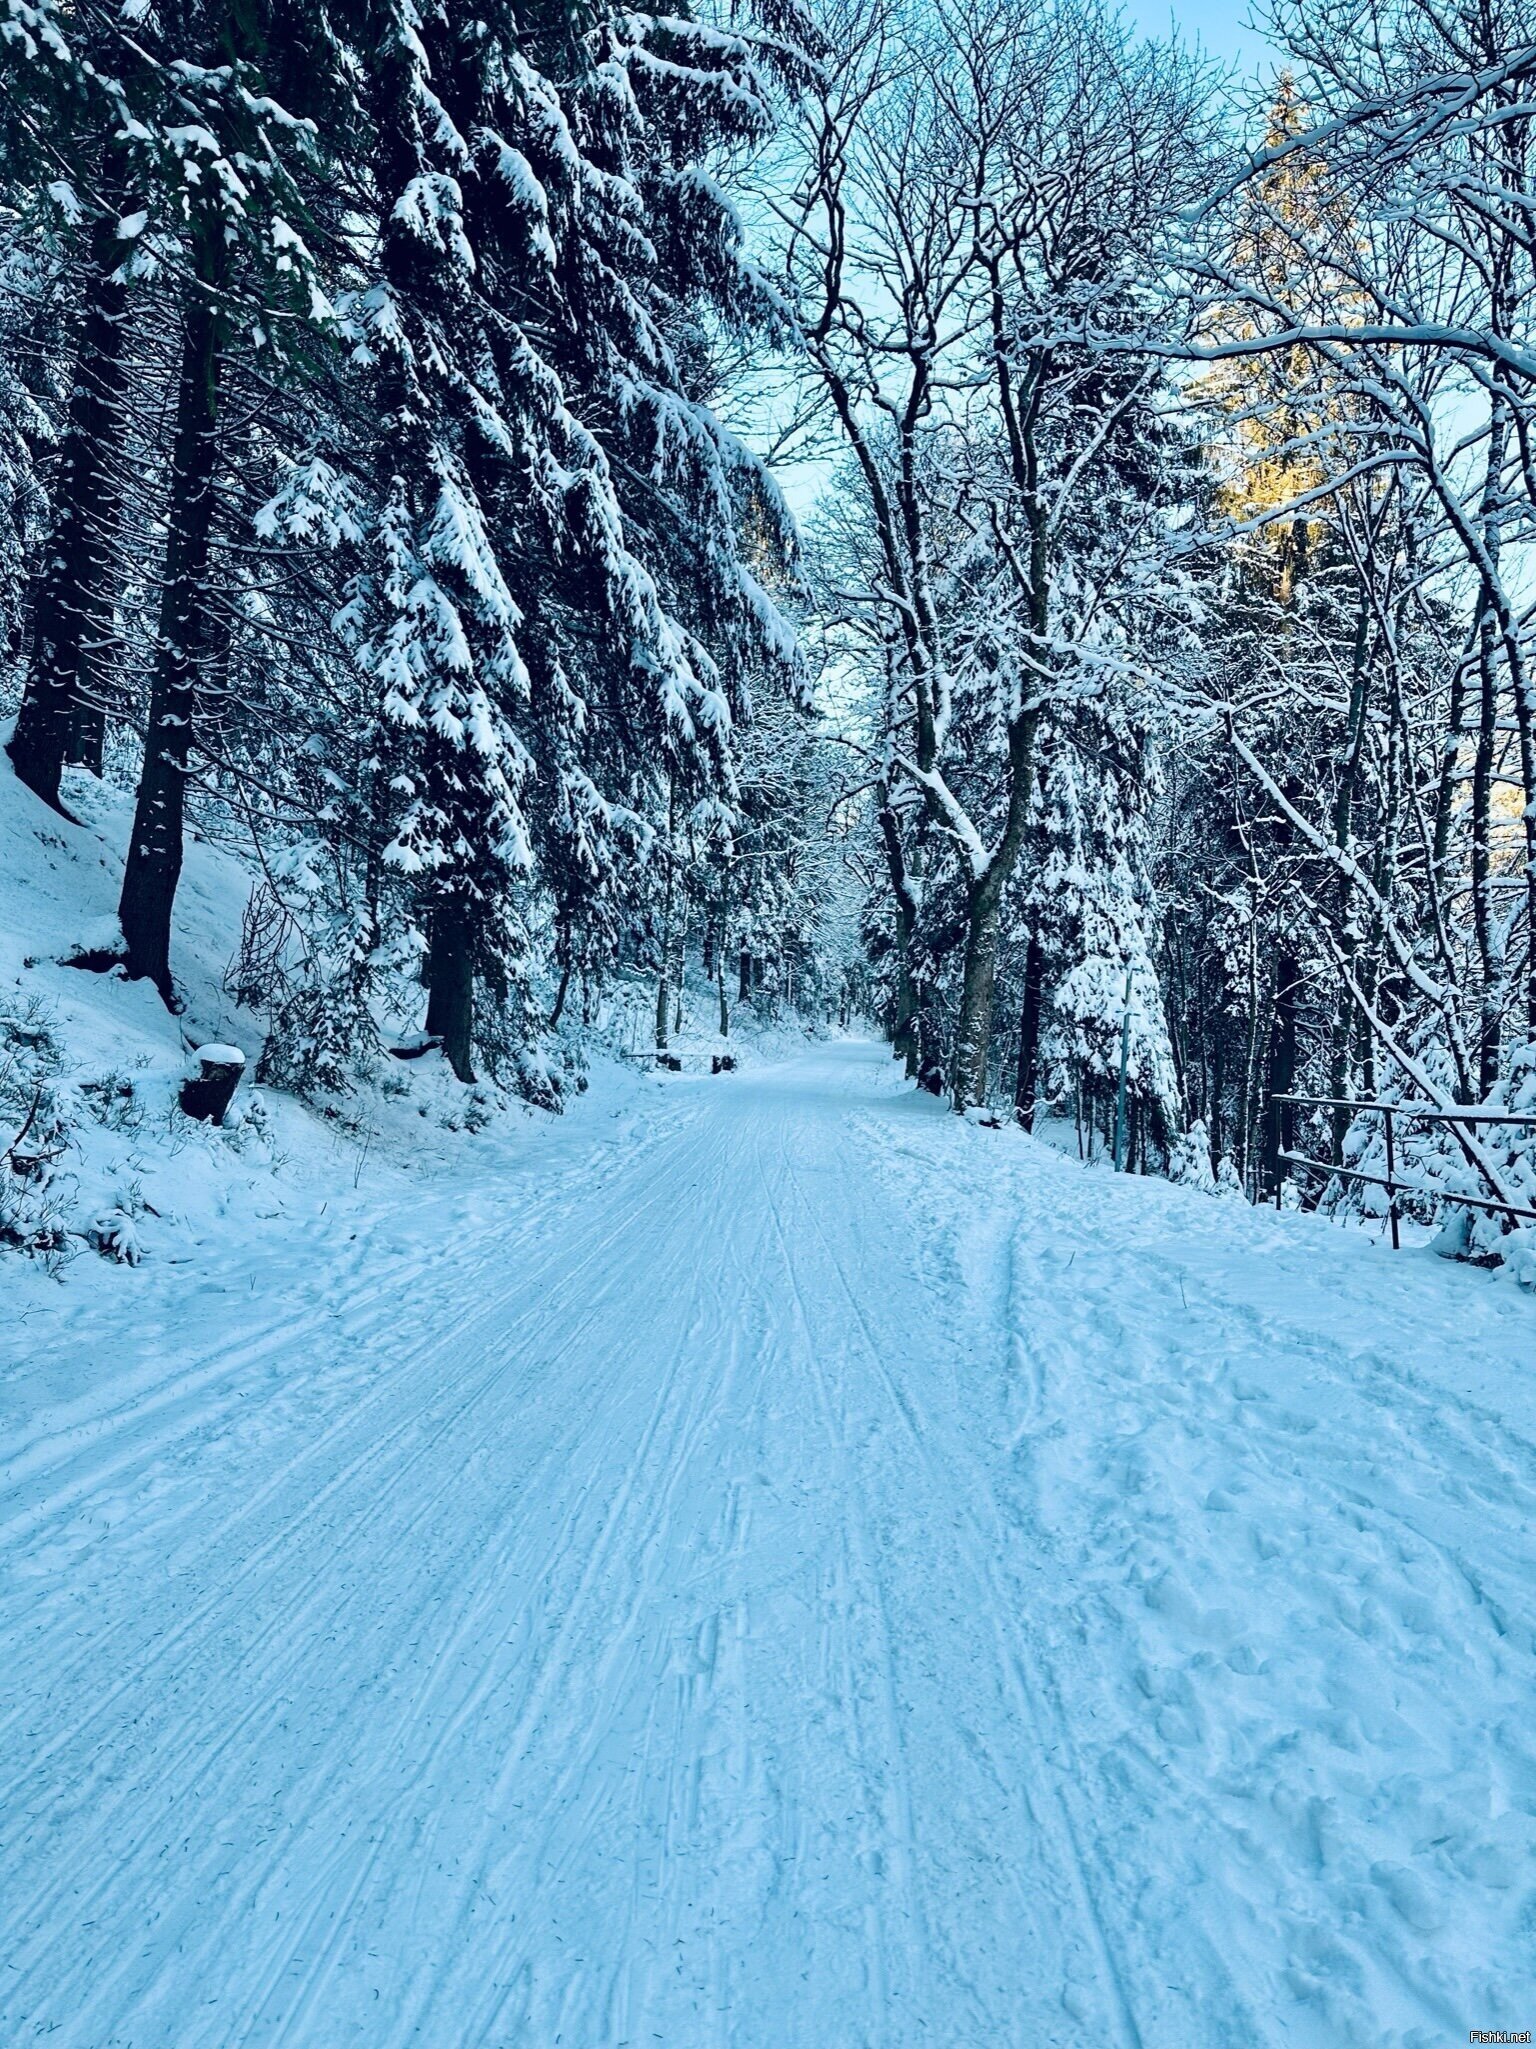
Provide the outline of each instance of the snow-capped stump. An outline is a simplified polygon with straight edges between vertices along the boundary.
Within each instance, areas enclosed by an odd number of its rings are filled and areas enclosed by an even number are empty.
[[[183,1079],[179,1097],[180,1106],[185,1115],[221,1126],[245,1069],[245,1055],[238,1047],[221,1044],[211,1044],[196,1049],[192,1056],[199,1070]]]

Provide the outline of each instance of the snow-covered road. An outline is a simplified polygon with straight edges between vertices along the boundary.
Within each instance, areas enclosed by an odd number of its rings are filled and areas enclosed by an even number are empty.
[[[720,1081],[672,1081],[640,1133],[448,1192],[200,1281],[146,1273],[32,1316],[0,1410],[5,1576],[0,1612],[0,2041],[89,2049],[472,2048],[999,2049],[1451,2044],[1473,2028],[1536,2028],[1535,1304],[1512,1287],[1328,1227],[1078,1167],[1017,1136],[969,1128],[897,1086],[881,1049],[849,1044]]]

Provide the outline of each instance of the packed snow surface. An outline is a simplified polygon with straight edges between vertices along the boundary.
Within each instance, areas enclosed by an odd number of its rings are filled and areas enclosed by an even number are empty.
[[[351,1195],[290,1225],[211,1239],[198,1260],[18,1282],[10,1263],[0,1441],[6,1574],[0,1618],[0,2041],[92,2049],[457,2045],[781,2049],[1283,2044],[1418,2049],[1536,2024],[1535,1307],[1514,1286],[1327,1226],[1077,1165],[1015,1134],[975,1128],[899,1086],[881,1048],[843,1043],[731,1077],[635,1080],[614,1119],[590,1098],[559,1137],[494,1172]]]

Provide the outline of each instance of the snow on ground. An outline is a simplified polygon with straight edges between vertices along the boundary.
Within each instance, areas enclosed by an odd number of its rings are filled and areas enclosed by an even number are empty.
[[[0,2040],[100,2049],[670,2045],[670,2049],[1304,2045],[1423,2049],[1536,2017],[1536,1724],[1532,1724],[1536,1309],[1513,1285],[1299,1219],[1082,1167],[1012,1133],[972,1128],[898,1084],[882,1050],[850,1042],[727,1078],[671,1077],[549,1125],[550,1144],[269,1228],[215,1264],[98,1271],[111,1286],[38,1285],[0,1385],[5,1580],[0,1598]]]
[[[241,1085],[227,1129],[213,1130],[182,1117],[174,1107],[191,1048],[222,1040],[239,1046],[253,1071],[262,1045],[262,1021],[232,1001],[225,984],[254,877],[232,852],[193,837],[178,898],[173,962],[189,1007],[173,1019],[151,987],[64,965],[81,948],[111,945],[132,797],[82,774],[72,776],[67,793],[78,823],[52,814],[8,772],[0,776],[0,873],[6,877],[0,931],[0,1063],[17,1023],[44,1031],[49,1051],[40,1068],[60,1112],[66,1142],[49,1187],[38,1196],[67,1232],[60,1259],[71,1262],[71,1288],[103,1288],[116,1301],[115,1283],[81,1247],[98,1216],[127,1216],[138,1251],[150,1259],[211,1261],[284,1214],[399,1179],[403,1170],[438,1169],[496,1146],[464,1130],[470,1095],[443,1074],[440,1057],[389,1065],[388,1087],[343,1101],[329,1119],[278,1092]],[[10,1141],[32,1081],[25,1074],[0,1108],[9,1117],[0,1142]],[[9,1273],[7,1280],[23,1293],[43,1282]],[[469,1122],[490,1125],[490,1112],[481,1107]],[[515,1123],[533,1128],[545,1121],[518,1114]]]
[[[0,1285],[26,1312],[52,1294],[52,1274],[67,1267],[71,1291],[101,1295],[109,1326],[123,1299],[116,1278],[89,1249],[107,1226],[131,1257],[218,1270],[250,1260],[252,1239],[298,1228],[333,1232],[371,1217],[378,1206],[429,1200],[442,1179],[487,1174],[531,1152],[558,1151],[570,1141],[561,1121],[489,1083],[466,1090],[436,1052],[401,1062],[379,1055],[353,1092],[315,1108],[279,1090],[242,1082],[225,1128],[216,1130],[180,1115],[176,1100],[194,1048],[230,1042],[244,1053],[254,1079],[266,1022],[229,993],[244,912],[257,876],[238,848],[192,833],[177,904],[172,963],[187,1009],[173,1018],[151,987],[67,965],[72,954],[114,943],[117,897],[132,811],[132,794],[71,770],[65,791],[75,816],[61,819],[6,770],[0,779],[0,1147],[9,1144],[27,1116],[38,1080],[58,1114],[63,1143],[46,1187],[19,1186],[0,1173]],[[591,1028],[580,1026],[578,997],[567,1008],[573,1039],[553,1052],[573,1055],[563,1078],[571,1101],[591,1085],[590,1111],[638,1131],[663,1084],[618,1051],[647,1043],[654,1026],[654,981],[613,976]],[[684,996],[683,1048],[694,1057],[724,1050],[747,1062],[806,1041],[804,1031],[736,1007],[730,1044],[718,1038],[714,988],[689,985]],[[58,1226],[59,1252],[27,1272],[10,1256],[7,1206],[18,1194],[27,1208],[22,1224]],[[418,1038],[422,992],[406,989],[407,1010],[379,1018],[385,1042]],[[11,1049],[20,1040],[29,1062],[19,1070]]]

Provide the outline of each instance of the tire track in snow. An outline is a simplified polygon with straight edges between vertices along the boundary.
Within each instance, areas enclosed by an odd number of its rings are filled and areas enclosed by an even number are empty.
[[[690,1315],[685,1316],[621,1488],[589,1545],[580,1533],[584,1504],[576,1504],[540,1567],[519,1575],[542,1587],[567,1555],[584,1559],[574,1590],[562,1592],[560,1618],[552,1635],[541,1641],[504,1734],[498,1775],[484,1798],[488,1815],[505,1810],[514,1779],[558,1695],[581,1693],[574,1679],[584,1644],[603,1639],[605,1663],[621,1657],[645,1591],[642,1573],[632,1578],[618,1627],[598,1631],[591,1610],[599,1593],[608,1619],[615,1587],[606,1576],[617,1558],[646,1559],[654,1549],[679,1479],[689,1470],[690,1454],[712,1390],[702,1379],[690,1382],[680,1369],[714,1279],[707,1263],[691,1268]],[[504,1686],[509,1675],[503,1663],[492,1662],[463,1697],[403,1783],[391,1789],[391,1804],[407,1809],[428,1790],[442,1762]],[[477,1899],[490,1892],[488,1829],[456,1850],[467,1875],[435,1911],[446,1943],[464,1942]],[[602,1731],[595,1723],[588,1742],[568,1745],[560,1773],[543,1787],[543,1803],[558,1815],[566,1815]],[[452,1988],[425,1986],[400,2019],[433,2034],[435,2011]],[[365,1880],[401,1857],[403,1847],[386,1819],[371,1846]],[[282,2010],[277,2041],[305,2022],[303,2005]],[[334,1957],[334,1944],[312,1969],[305,1984],[317,1992]],[[676,1195],[679,1170],[692,1162],[673,1160],[658,1172]],[[719,1142],[700,1164],[698,1179],[710,1180]],[[566,1471],[569,1459],[546,1459],[539,1471]],[[648,1495],[641,1484],[658,1471],[668,1479]],[[307,1936],[307,1923],[291,1943],[295,1954]],[[326,1901],[317,1895],[310,1921],[320,1916]],[[511,1520],[527,1517],[526,1496]],[[393,1740],[403,1744],[410,1731],[401,1728]],[[433,1667],[441,1671],[445,1653],[438,1652]],[[589,1418],[582,1435],[593,1434]]]
[[[319,1308],[209,1361],[214,1382],[49,1452],[27,1484],[54,1498],[22,1554],[41,1564],[97,1478],[128,1509],[69,1570],[88,1597],[17,1639],[40,1580],[0,1615],[18,1655],[10,1735],[60,1742],[44,1765],[19,1760],[0,1883],[33,1973],[0,1972],[1,2036],[55,2027],[59,2049],[405,2049],[408,2043],[579,2049],[787,2049],[1062,2046],[1094,2027],[1178,2049],[1245,2039],[1331,2049],[1351,1996],[1318,1980],[1404,1975],[1378,2039],[1399,2049],[1476,1970],[1427,1971],[1434,1944],[1372,1919],[1370,1871],[1324,1877],[1322,1824],[1306,1803],[1243,1862],[1242,1829],[1267,1824],[1273,1753],[1170,1746],[1135,1687],[1138,1654],[1159,1674],[1199,1647],[1201,1622],[1145,1598],[1174,1537],[1192,1547],[1184,1577],[1243,1568],[1249,1526],[1290,1518],[1302,1542],[1278,1564],[1305,1619],[1352,1548],[1373,1543],[1387,1607],[1463,1565],[1472,1671],[1507,1708],[1522,1646],[1493,1634],[1524,1539],[1508,1519],[1495,1548],[1417,1531],[1437,1458],[1466,1480],[1465,1518],[1532,1471],[1528,1449],[1418,1387],[1377,1447],[1365,1442],[1393,1372],[1306,1332],[1305,1375],[1350,1387],[1348,1428],[1322,1446],[1237,1386],[1275,1331],[1219,1262],[1236,1239],[1280,1259],[1285,1228],[1178,1211],[1226,1278],[1184,1312],[1158,1192],[1076,1172],[884,1090],[862,1050],[676,1097],[681,1108],[589,1194],[574,1173],[537,1217],[518,1178],[511,1236],[456,1207],[452,1256],[342,1271],[340,1343],[392,1343],[388,1371],[304,1357],[337,1327]],[[187,1495],[147,1493],[164,1472],[207,1477],[206,1556],[179,1588],[149,1569],[193,1532]],[[1271,1740],[1264,1678],[1208,1659],[1230,1732]],[[1358,1668],[1415,1678],[1407,1632],[1441,1619],[1393,1607]],[[1236,1514],[1199,1523],[1207,1460],[1236,1455],[1254,1486]],[[1397,1469],[1348,1521],[1348,1463],[1363,1446]],[[1189,1860],[1247,1885],[1237,1909],[1180,1889]],[[1501,1769],[1513,1815],[1532,1784],[1512,1708]],[[405,1333],[366,1289],[379,1274],[416,1289]],[[1317,1904],[1335,1909],[1332,1948],[1290,1932]],[[1222,1979],[1221,1933],[1231,1933],[1247,2009]],[[1295,1507],[1309,1473],[1328,1500]],[[1115,2017],[1113,1970],[1135,2011]],[[926,1208],[901,1200],[919,1170]]]
[[[187,1770],[204,1740],[199,1723],[184,1723],[180,1748],[157,1759],[157,1778],[176,1787],[180,1798],[192,1793],[263,1715],[269,1723],[284,1711],[290,1670],[304,1661],[312,1641],[307,1626],[333,1595],[337,1565],[317,1579],[297,1610],[275,1608],[270,1625],[253,1647],[260,1652],[280,1628],[287,1636],[289,1654],[284,1664],[264,1672],[264,1684],[193,1773]],[[431,1437],[395,1468],[392,1485],[396,1495],[415,1471],[426,1467],[431,1452],[482,1405],[487,1395],[517,1361],[515,1348],[491,1348],[491,1369],[467,1385]],[[409,1408],[399,1425],[368,1445],[324,1491],[323,1501],[350,1483],[355,1489],[397,1446],[419,1432],[418,1414]],[[677,1187],[661,1177],[652,1202],[621,1210],[616,1227],[600,1238],[580,1267],[588,1265],[627,1232],[647,1240],[650,1210],[659,1207]],[[366,1499],[330,1547],[331,1560],[344,1560],[377,1519],[377,1503]],[[459,1475],[449,1468],[438,1487],[418,1505],[404,1528],[391,1527],[390,1543],[403,1541],[457,1488]],[[293,1550],[296,1538],[317,1521],[322,1500],[308,1500],[304,1510],[275,1532],[257,1564],[272,1552]],[[572,1350],[624,1286],[617,1276],[556,1350],[551,1366]],[[234,1604],[255,1568],[242,1568],[232,1582],[205,1602],[194,1620],[205,1624],[218,1604]],[[119,1878],[118,1869],[103,1870],[94,1889],[78,1904],[81,1917],[92,1913]],[[568,1460],[570,1438],[578,1437],[584,1425],[579,1418],[565,1437],[558,1437],[545,1458],[562,1468]],[[33,1904],[47,1913],[73,1885],[72,1873],[62,1872],[54,1895],[45,1894]],[[140,1855],[161,1824],[153,1812],[125,1854]],[[549,1303],[536,1303],[520,1321],[521,1328],[551,1313]],[[191,1626],[178,1631],[173,1649],[190,1640],[195,1651],[200,1640]],[[280,1480],[290,1483],[310,1460],[303,1454]],[[145,1680],[138,1672],[117,1691],[112,1704]],[[492,1302],[477,1323],[493,1323],[505,1305]],[[136,1797],[130,1785],[116,1804],[120,1807]],[[452,1342],[457,1357],[463,1341],[457,1334]],[[93,1712],[81,1726],[92,1727],[98,1718]],[[705,1134],[718,1151],[719,1134]],[[668,1162],[673,1173],[687,1161]],[[30,1825],[32,1816],[22,1814],[22,1825]],[[46,1962],[46,1954],[34,1960],[39,1968]],[[649,1162],[645,1172],[655,1174],[655,1162]],[[618,1360],[609,1379],[618,1379]],[[403,1386],[391,1376],[398,1396]],[[429,1357],[433,1348],[429,1343],[421,1349]],[[152,1674],[157,1657],[145,1671]]]
[[[346,1314],[352,1318],[347,1334],[372,1340],[399,1324],[398,1296],[413,1293],[442,1265],[441,1246],[410,1261],[391,1251],[378,1255],[374,1241],[380,1231],[415,1233],[420,1196],[414,1194],[350,1237],[347,1258],[350,1286],[337,1295],[331,1279],[323,1303],[296,1321],[291,1304],[235,1343],[221,1342],[214,1356],[141,1388],[126,1401],[89,1398],[65,1406],[62,1420],[38,1434],[23,1430],[0,1444],[0,1470],[12,1490],[49,1472],[63,1473],[71,1459],[122,1439],[129,1429],[249,1367],[291,1354],[300,1339],[329,1342]],[[528,1220],[523,1238],[548,1238],[550,1222],[579,1212],[595,1188],[605,1191],[615,1178],[649,1173],[645,1157],[608,1162],[604,1146],[538,1188],[539,1204]],[[34,1516],[54,1517],[112,1480],[130,1476],[137,1460],[156,1454],[183,1431],[169,1430],[146,1441],[131,1436],[117,1459],[88,1464],[78,1483],[57,1480],[53,1492],[0,1525],[0,1544],[24,1539]],[[461,1286],[483,1273],[499,1277],[519,1243],[482,1231]],[[708,1114],[702,1102],[670,1103],[661,1131],[648,1134],[652,1142],[675,1142]],[[570,1280],[606,1249],[601,1240],[571,1262],[570,1248],[556,1240],[549,1246],[544,1270]],[[222,1407],[195,1411],[186,1427],[202,1433],[206,1424],[234,1417],[246,1390],[237,1384]],[[163,1333],[165,1318],[182,1305],[158,1304],[158,1327]],[[306,1260],[304,1290],[314,1292],[313,1261]],[[495,1183],[471,1191],[471,1200],[487,1200]],[[273,1285],[288,1279],[274,1257]],[[249,1306],[238,1294],[226,1306],[243,1311]],[[448,1258],[466,1257],[457,1243]],[[620,1211],[616,1232],[629,1221]],[[359,1307],[372,1313],[357,1322]]]
[[[892,1857],[905,1920],[917,1930],[926,1947],[929,1939],[921,1898],[912,1874],[913,1812],[910,1775],[894,1688],[895,1642],[869,1540],[870,1503],[856,1461],[850,1459],[844,1417],[835,1410],[779,1206],[777,1189],[793,1182],[787,1132],[780,1121],[777,1177],[769,1177],[758,1144],[758,1170],[793,1309],[827,1432],[841,1468],[854,1471],[857,1512],[842,1531],[842,1575],[849,1589],[859,1588],[872,1607],[879,1634],[873,1677],[884,1749],[895,1769],[895,1799],[876,1791],[859,1725],[857,1669],[846,1634],[841,1647],[841,1662],[867,1796],[882,1818],[888,1853]],[[872,1905],[866,1908],[866,1933],[879,1963],[870,1987],[866,2040],[880,2042],[892,1975],[884,1918]]]
[[[235,1577],[218,1585],[168,1633],[157,1638],[153,1651],[118,1686],[95,1700],[80,1723],[60,1732],[49,1747],[29,1755],[29,1775],[116,1706],[136,1680],[205,1628],[220,1608],[235,1604],[272,1558],[291,1548],[295,1529],[316,1521],[333,1497],[360,1480],[421,1427],[419,1411],[407,1408],[397,1423],[377,1435],[369,1430],[375,1412],[399,1405],[403,1379],[444,1348],[442,1332],[427,1326],[401,1357],[373,1374],[370,1389],[249,1494],[204,1544],[209,1551],[229,1544],[249,1521],[294,1492],[339,1440],[362,1436],[362,1449],[315,1491],[304,1488],[302,1509],[277,1522],[270,1535],[245,1555]],[[663,1187],[634,1212],[622,1212],[614,1228],[573,1261],[558,1239],[528,1286],[535,1298],[510,1327],[504,1323],[505,1300],[492,1293],[455,1336],[455,1349],[466,1350],[476,1341],[488,1345],[493,1333],[503,1345],[550,1318],[557,1296],[579,1292],[577,1284],[618,1238],[665,1204],[670,1191]],[[275,1325],[233,1354],[241,1365],[255,1365],[291,1350],[297,1339],[366,1345],[376,1333],[376,1325],[336,1332],[343,1311],[333,1310],[303,1326]],[[166,1440],[151,1440],[72,1484],[69,1493],[32,1511],[38,1517],[65,1512],[84,1494],[146,1468],[152,1470],[167,1454]],[[117,1660],[119,1640],[139,1624],[131,1608],[107,1634],[93,1637],[78,1655],[78,1665]],[[510,1354],[467,1392],[442,1424],[438,1438],[463,1420],[510,1367]],[[604,1315],[617,1285],[611,1282],[591,1302],[551,1364],[575,1348]],[[357,1535],[378,1510],[370,1500],[343,1534],[346,1541]],[[20,1782],[0,1786],[0,1812],[12,1810],[21,1795]],[[0,1747],[9,1741],[18,1710],[0,1720]],[[415,1266],[391,1277],[398,1284],[419,1282],[423,1269]],[[557,1272],[556,1297],[541,1297],[538,1284]],[[55,1666],[55,1679],[66,1684],[75,1669],[65,1662]],[[229,1407],[237,1410],[247,1392],[243,1386],[231,1395]],[[203,1437],[207,1418],[197,1418],[190,1434]],[[219,1361],[208,1372],[222,1376],[227,1368]],[[379,1311],[378,1326],[389,1322],[390,1311]],[[498,1264],[504,1256],[499,1249],[485,1264]],[[61,1626],[74,1630],[71,1616]]]
[[[1001,1662],[1042,1767],[1038,1783],[1055,1818],[1053,1830],[1085,1931],[1111,1998],[1111,2010],[1125,2049],[1143,2049],[1143,2039],[1132,2005],[1126,1973],[1111,1942],[1096,1883],[1090,1876],[1082,1830],[1053,1761],[1056,1753],[1064,1748],[1064,1731],[1057,1729],[1048,1742],[1039,1707],[1040,1687],[1023,1620],[1014,1619],[1020,1641],[1009,1642],[1002,1620],[1014,1611],[997,1579],[989,1548],[978,1541],[971,1515],[962,1509],[963,1522],[973,1531],[965,1546],[968,1563],[984,1597],[982,1605],[995,1629]],[[830,1229],[819,1238],[863,1341],[864,1351],[935,1491],[943,1486],[930,1444],[931,1417],[917,1415],[911,1398],[894,1381],[860,1299],[835,1249]],[[966,1449],[957,1432],[949,1435],[947,1454],[963,1460],[971,1472],[971,1486],[962,1500],[980,1495],[992,1508],[998,1542],[1006,1542],[1007,1528],[983,1467]],[[814,1228],[814,1209],[791,1170],[790,1179]]]

